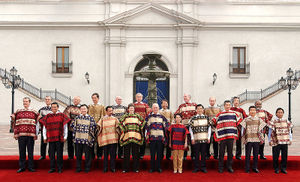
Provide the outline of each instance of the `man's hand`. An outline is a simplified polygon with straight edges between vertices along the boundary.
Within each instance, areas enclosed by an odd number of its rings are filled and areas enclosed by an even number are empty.
[[[38,137],[36,136],[34,136],[34,140],[37,140]]]
[[[261,141],[260,144],[261,145],[265,142]]]
[[[185,143],[184,146],[185,150],[187,147],[187,143]]]
[[[209,145],[210,141],[210,140],[208,140],[207,142]]]
[[[15,137],[14,135],[14,139],[17,140],[18,140],[18,137]]]
[[[194,139],[190,142],[194,145],[195,144],[195,140]]]
[[[172,146],[173,145],[169,144],[169,148],[172,148]]]
[[[68,141],[66,140],[68,139],[64,139],[64,142]]]
[[[44,143],[48,143],[46,139],[45,138]]]

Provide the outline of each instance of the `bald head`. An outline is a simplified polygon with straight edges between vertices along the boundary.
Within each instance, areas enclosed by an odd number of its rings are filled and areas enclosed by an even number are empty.
[[[154,114],[157,114],[159,110],[159,105],[157,103],[153,103],[152,106],[152,110]]]
[[[214,97],[210,97],[209,99],[209,103],[212,108],[214,106],[216,102],[216,98]]]
[[[185,103],[189,103],[191,99],[191,95],[189,94],[184,94],[184,101]]]
[[[82,99],[78,96],[75,96],[73,99],[73,104],[76,106],[80,104],[81,100]]]

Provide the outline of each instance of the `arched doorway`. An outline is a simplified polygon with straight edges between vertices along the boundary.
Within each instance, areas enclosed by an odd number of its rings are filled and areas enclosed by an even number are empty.
[[[142,93],[144,97],[143,102],[149,103],[149,107],[154,102],[157,102],[160,106],[161,108],[161,101],[164,99],[169,100],[170,95],[169,70],[167,66],[163,61],[160,54],[144,54],[142,59],[139,61],[135,67],[134,71],[133,84],[133,92],[134,90],[133,97],[133,101],[135,101],[135,94],[138,93]],[[155,89],[156,95],[155,94],[156,100],[154,101],[153,99],[153,89]],[[154,82],[156,83],[153,83],[153,76],[157,77],[156,78]],[[152,69],[151,73],[147,74],[142,74],[148,72]],[[154,87],[154,84],[156,88],[150,88],[153,87]],[[150,75],[148,76],[145,75]]]

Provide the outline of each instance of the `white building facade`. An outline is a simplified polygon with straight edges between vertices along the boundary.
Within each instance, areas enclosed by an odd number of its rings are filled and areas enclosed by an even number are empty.
[[[176,110],[179,104],[183,102],[183,93],[190,93],[193,101],[208,106],[208,100],[209,96],[215,96],[219,105],[225,100],[247,91],[259,91],[268,87],[277,82],[285,73],[288,68],[300,70],[300,2],[289,0],[231,0],[223,1],[189,0],[74,0],[20,0],[10,1],[0,1],[0,69],[10,69],[13,65],[18,69],[18,73],[29,83],[45,90],[52,90],[57,89],[65,95],[73,97],[79,95],[82,99],[82,103],[91,104],[90,95],[97,91],[100,95],[100,101],[105,105],[113,104],[115,96],[122,96],[125,104],[131,103],[136,90],[134,72],[138,63],[143,60],[143,54],[156,54],[161,56],[161,60],[169,72],[167,92],[171,110]],[[288,113],[288,99],[286,91],[279,91],[265,98],[262,106],[273,114],[278,106],[283,107]],[[1,97],[0,118],[0,124],[8,124],[11,107],[11,92],[3,86],[0,86]],[[300,101],[300,89],[296,89],[292,94],[292,120],[296,125],[300,125],[300,109],[297,101]],[[28,94],[16,90],[16,108],[22,107],[22,98]],[[32,108],[38,109],[44,104],[39,100],[33,99]],[[254,101],[250,101],[242,106],[245,110]],[[84,77],[87,71],[90,77],[90,84]],[[213,73],[217,74],[217,79],[213,85]]]

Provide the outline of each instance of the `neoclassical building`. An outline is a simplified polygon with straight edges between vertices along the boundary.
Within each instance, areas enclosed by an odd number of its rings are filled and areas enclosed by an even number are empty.
[[[145,102],[148,98],[148,85],[149,79],[138,74],[149,69],[149,54],[155,59],[155,71],[167,73],[156,79],[156,88],[158,100],[165,99],[170,100],[170,109],[175,110],[179,104],[183,102],[182,96],[185,92],[191,94],[193,101],[208,106],[208,96],[215,96],[219,105],[226,99],[230,99],[234,96],[240,95],[245,109],[257,99],[263,99],[263,107],[273,113],[278,105],[285,108],[287,114],[288,106],[287,91],[278,88],[278,80],[286,75],[286,70],[290,67],[295,70],[300,70],[300,3],[295,0],[221,0],[217,1],[205,0],[5,0],[0,2],[0,69],[9,69],[13,66],[17,67],[18,72],[27,84],[16,91],[16,107],[22,107],[21,97],[28,96],[33,97],[32,107],[37,109],[43,105],[40,99],[49,93],[68,103],[68,97],[81,96],[83,103],[91,103],[90,95],[94,92],[98,92],[102,103],[106,105],[113,104],[115,96],[123,96],[125,105],[134,101],[134,93],[141,92],[145,95]],[[8,123],[11,106],[11,92],[3,86],[0,86],[1,97],[0,116],[0,124]],[[299,106],[300,92],[296,89],[292,94],[292,121],[300,126],[300,110]],[[89,76],[89,84],[84,76],[87,72]],[[54,93],[55,88],[60,92]]]

